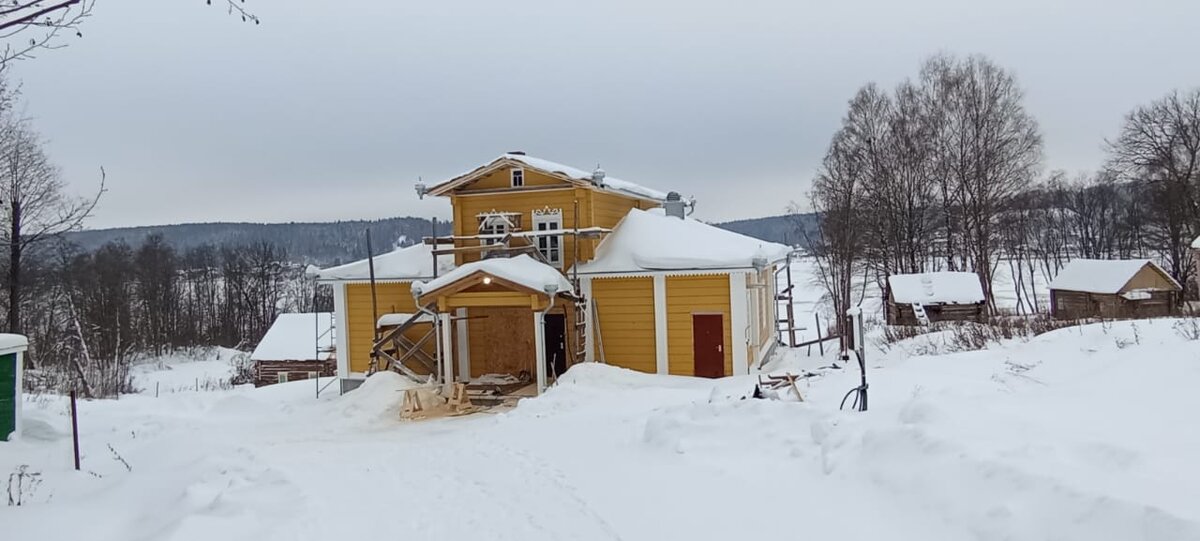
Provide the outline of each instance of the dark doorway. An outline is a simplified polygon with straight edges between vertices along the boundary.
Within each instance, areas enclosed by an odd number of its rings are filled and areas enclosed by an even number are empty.
[[[546,314],[545,319],[545,351],[547,367],[551,374],[555,376],[560,375],[567,370],[565,335],[566,326],[564,314]]]
[[[725,376],[723,318],[721,314],[693,314],[693,337],[694,375],[698,377],[716,378]]]

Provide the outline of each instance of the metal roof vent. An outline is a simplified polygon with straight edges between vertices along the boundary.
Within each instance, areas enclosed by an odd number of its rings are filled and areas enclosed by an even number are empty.
[[[599,186],[603,185],[604,177],[605,179],[606,172],[598,166],[592,173],[591,176],[591,182],[596,185]]]
[[[687,205],[685,201],[683,201],[681,195],[677,192],[672,191],[668,193],[666,199],[663,204],[663,207],[667,216],[675,217],[683,220],[685,216],[685,208]]]
[[[507,152],[508,155],[512,155],[525,156],[526,152],[521,150],[517,150],[515,151],[511,151]]]

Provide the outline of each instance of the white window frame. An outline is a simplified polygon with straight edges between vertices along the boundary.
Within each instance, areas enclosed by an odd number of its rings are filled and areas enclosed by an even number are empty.
[[[276,373],[277,379],[277,383],[286,383],[289,381],[288,372],[286,371],[281,371]]]
[[[521,187],[525,186],[524,169],[520,168],[514,168],[510,170],[510,183],[511,187]]]
[[[510,216],[515,216],[515,214],[493,211],[488,213],[484,213],[477,216],[480,220],[478,231],[479,235],[497,235],[502,237],[517,228],[514,220],[510,219]],[[500,238],[483,238],[481,244],[488,245],[499,243]]]
[[[551,265],[562,268],[564,264],[564,256],[563,235],[551,235],[547,236],[537,235],[534,241],[537,248]],[[562,209],[555,209],[545,208],[541,210],[533,210],[532,228],[534,232],[546,230],[564,229]]]
[[[308,371],[307,374],[308,379],[315,379],[319,377],[318,375],[319,373],[315,371]]]

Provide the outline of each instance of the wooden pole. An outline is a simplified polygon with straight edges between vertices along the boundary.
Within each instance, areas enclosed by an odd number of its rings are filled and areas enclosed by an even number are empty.
[[[572,266],[573,282],[577,289],[576,294],[579,294],[578,270],[580,249],[579,222],[579,202],[576,198],[574,201],[574,214],[573,218],[574,226],[573,251],[574,252]]]
[[[438,277],[438,264],[437,260],[438,256],[436,252],[438,249],[437,218],[432,216],[431,222],[433,245],[433,260],[432,264],[433,266],[432,275],[433,279]]]
[[[820,354],[823,358],[824,354],[823,342],[821,334],[822,333],[820,324],[819,315],[818,313],[814,313],[816,331],[817,335]]]
[[[368,254],[368,261],[369,279],[371,295],[372,315],[373,315],[372,324],[374,331],[374,339],[378,341],[378,317],[376,285],[372,246],[370,229],[368,228],[365,233],[366,239],[366,246]]]
[[[77,394],[75,390],[70,391],[70,408],[72,427],[74,462],[74,470],[80,471],[80,462],[79,439],[77,416]]]
[[[794,293],[791,266],[791,254],[789,254],[786,261],[787,295],[787,309],[789,332],[789,345],[795,348],[796,344],[794,312]]]

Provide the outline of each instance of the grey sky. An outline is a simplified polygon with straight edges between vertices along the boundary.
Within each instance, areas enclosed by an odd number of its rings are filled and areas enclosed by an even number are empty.
[[[102,164],[109,173],[109,191],[89,227],[209,221],[303,221],[449,214],[446,200],[418,201],[411,188],[418,176],[435,183],[513,149],[587,169],[599,163],[613,176],[698,197],[698,218],[720,220],[782,213],[790,200],[800,201],[852,93],[868,80],[888,86],[915,74],[923,57],[936,52],[984,53],[1017,73],[1046,139],[1047,168],[1090,169],[1101,163],[1103,139],[1115,133],[1124,112],[1174,89],[1200,85],[1200,3],[1192,0],[1131,2],[1028,0],[975,2],[963,0],[729,1],[686,0],[578,2],[555,0],[383,1],[247,0],[264,24],[247,26],[198,0],[101,0],[81,39],[17,65],[29,112],[71,184],[81,191],[94,189]]]

